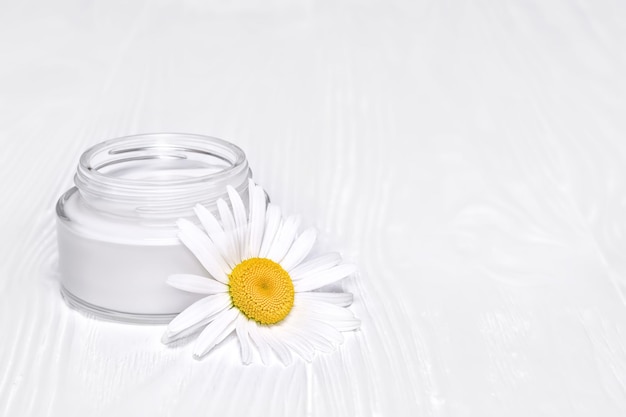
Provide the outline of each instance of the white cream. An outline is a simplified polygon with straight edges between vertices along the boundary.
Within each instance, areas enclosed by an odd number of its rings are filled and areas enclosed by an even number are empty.
[[[218,198],[224,196],[227,183],[233,186],[242,194],[247,192],[247,182],[250,172],[244,154],[239,148],[218,139],[192,135],[154,134],[122,138],[104,142],[86,151],[81,158],[75,180],[77,186],[69,190],[60,199],[57,206],[57,222],[60,272],[63,295],[70,306],[110,319],[135,322],[158,323],[167,321],[200,297],[170,288],[165,282],[168,275],[176,273],[207,274],[199,262],[177,239],[176,219],[183,217],[193,220],[193,206],[199,202],[213,209]]]

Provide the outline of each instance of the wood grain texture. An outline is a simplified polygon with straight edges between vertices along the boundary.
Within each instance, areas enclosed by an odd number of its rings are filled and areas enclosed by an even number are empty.
[[[626,117],[626,24],[624,3],[613,1],[404,2],[294,1],[251,2],[155,1],[25,1],[0,3],[0,328],[0,416],[258,415],[357,416],[623,416],[626,412]],[[363,330],[347,336],[339,352],[287,367],[240,366],[236,342],[229,339],[201,363],[192,360],[190,343],[168,348],[159,343],[163,327],[121,325],[94,320],[68,309],[58,294],[54,209],[57,197],[70,186],[78,157],[87,147],[105,139],[139,132],[180,131],[213,135],[233,141],[246,151],[256,179],[288,213],[299,213],[320,231],[322,248],[342,251],[361,271],[342,286],[355,294],[354,312],[363,319]]]

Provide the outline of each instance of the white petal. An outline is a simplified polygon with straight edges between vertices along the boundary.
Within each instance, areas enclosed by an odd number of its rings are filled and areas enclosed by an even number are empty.
[[[193,208],[196,214],[210,238],[212,240],[222,256],[231,269],[239,262],[234,259],[233,253],[229,249],[229,239],[217,220],[213,214],[205,207],[199,204],[198,204]]]
[[[268,253],[267,257],[275,262],[280,263],[290,248],[297,233],[301,220],[299,216],[290,216],[285,220],[277,234]]]
[[[265,227],[266,211],[266,200],[263,188],[256,186],[250,181],[249,191],[250,195],[250,218],[249,233],[247,255],[250,258],[259,256],[260,251],[263,239],[263,235]]]
[[[242,261],[246,258],[247,246],[247,217],[246,210],[240,195],[231,185],[227,186],[227,191],[230,199],[234,217],[237,237],[239,248],[239,252]]]
[[[241,348],[241,352],[242,362],[247,365],[251,363],[252,359],[252,354],[249,335],[248,330],[248,320],[243,314],[239,314],[236,325],[236,331],[240,344]]]
[[[332,304],[342,307],[346,307],[352,304],[353,300],[353,296],[351,293],[337,292],[339,293],[329,292],[301,292],[295,294],[295,299],[297,304],[299,299],[305,300],[326,302]]]
[[[344,332],[352,331],[357,330],[361,327],[361,320],[357,318],[353,318],[355,319],[347,320],[341,320],[333,321],[331,324],[339,330],[339,331]]]
[[[307,341],[314,350],[318,350],[324,352],[330,352],[335,349],[336,342],[322,335],[319,330],[324,325],[320,326],[320,322],[301,314],[300,315],[298,310],[294,309],[285,320],[282,321],[277,329],[282,332],[282,339],[289,337],[297,336]],[[343,336],[335,329],[334,338],[338,334],[343,340]],[[326,327],[333,327],[327,324]]]
[[[327,270],[298,280],[294,280],[294,288],[296,292],[310,291],[327,285],[337,281],[346,277],[353,273],[356,269],[355,265],[351,264],[343,264]]]
[[[212,349],[229,335],[235,328],[235,321],[239,314],[239,310],[235,308],[230,309],[221,313],[205,328],[199,336],[194,347],[193,356],[196,359],[200,359],[206,355]]]
[[[361,321],[354,317],[353,313],[349,310],[338,306],[323,302],[303,300],[300,300],[298,307],[299,314],[305,317],[320,321],[331,325],[340,331],[349,331],[357,329],[360,327]]]
[[[235,223],[233,215],[228,205],[224,199],[221,198],[217,200],[218,210],[223,227],[223,230],[226,232],[231,231],[235,229]]]
[[[208,317],[201,320],[195,324],[188,327],[184,329],[177,333],[171,333],[166,330],[162,336],[161,342],[166,345],[173,342],[190,336],[199,331],[212,321],[214,317]]]
[[[270,350],[269,346],[259,331],[259,326],[256,322],[252,321],[248,321],[248,326],[249,334],[251,338],[257,347],[262,361],[265,365],[269,365],[269,358]]]
[[[346,320],[353,319],[354,315],[351,310],[331,304],[325,302],[305,300],[300,299],[298,305],[298,313],[304,316],[314,315],[318,317],[331,318]]]
[[[302,337],[311,343],[316,350],[327,353],[333,351],[335,347],[334,343],[322,335],[313,331],[314,327],[307,324],[310,323],[320,323],[313,320],[309,320],[308,323],[302,323],[303,327],[293,330],[297,333]],[[341,333],[337,331],[338,334],[342,334]]]
[[[163,338],[165,344],[183,337],[182,333],[189,334],[189,329],[197,325],[198,323],[210,321],[219,313],[231,306],[231,300],[229,294],[221,293],[202,298],[188,307],[169,323]]]
[[[311,319],[330,325],[338,330],[338,331],[343,332],[353,331],[359,329],[361,325],[361,319],[355,318],[344,320],[339,319],[325,318],[314,317]]]
[[[266,212],[265,229],[263,237],[261,248],[259,252],[259,257],[266,258],[281,224],[281,211],[279,207],[272,204],[268,204]]]
[[[293,280],[298,280],[307,276],[313,275],[331,268],[341,262],[342,258],[338,253],[328,253],[321,255],[302,263],[289,272]]]
[[[228,291],[228,287],[224,284],[210,278],[191,274],[175,274],[169,276],[166,281],[166,283],[178,289],[189,292],[201,294],[210,294],[223,293]]]
[[[248,206],[250,211],[253,205],[253,194],[255,194],[251,191],[254,190],[257,186],[252,179],[253,178],[248,178]]]
[[[326,339],[331,343],[339,344],[343,343],[344,338],[341,332],[331,325],[327,323],[319,321],[313,320],[306,320],[303,326],[306,330],[316,334]]]
[[[311,362],[315,354],[315,350],[313,344],[297,333],[288,328],[283,328],[283,334],[282,341],[294,352],[303,358],[306,362]]]
[[[223,283],[228,283],[227,273],[230,273],[230,269],[206,234],[199,229],[187,220],[182,219],[177,222],[180,229],[178,236],[183,243],[195,256],[209,273],[217,280]]]
[[[218,199],[217,204],[218,209],[224,230],[228,240],[228,248],[236,264],[242,260],[239,251],[239,247],[238,234],[236,230],[235,221],[228,205],[223,199]]]
[[[224,231],[215,217],[206,207],[200,204],[196,204],[194,207],[194,211],[210,238],[213,239],[215,235],[219,235],[224,234]]]
[[[289,350],[280,340],[276,335],[280,330],[277,326],[267,327],[263,326],[259,326],[258,329],[267,343],[272,349],[275,353],[277,357],[283,365],[287,366],[292,363],[292,356]]]
[[[283,268],[288,272],[298,265],[304,260],[311,250],[315,242],[317,233],[315,229],[311,228],[304,231],[295,241],[285,256],[280,263]]]
[[[287,331],[290,335],[294,334],[305,340],[315,349],[324,352],[329,352],[335,349],[335,345],[338,345],[343,339],[341,333],[328,324],[324,324],[300,314],[299,310],[295,310],[281,323],[280,330]],[[284,337],[289,337],[285,335]]]

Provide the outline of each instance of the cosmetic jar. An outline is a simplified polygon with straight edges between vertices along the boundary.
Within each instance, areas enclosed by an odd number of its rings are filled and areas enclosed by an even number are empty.
[[[188,134],[158,133],[131,136],[109,140],[93,146],[82,154],[74,179],[75,185],[60,197],[56,207],[61,293],[71,307],[111,320],[138,323],[166,323],[201,296],[172,288],[165,282],[170,274],[186,273],[204,275],[208,274],[192,254],[178,239],[176,221],[182,217],[198,224],[192,208],[198,203],[217,213],[216,200],[226,197],[226,185],[234,186],[247,204],[248,179],[251,174],[244,152],[237,146],[217,138]]]

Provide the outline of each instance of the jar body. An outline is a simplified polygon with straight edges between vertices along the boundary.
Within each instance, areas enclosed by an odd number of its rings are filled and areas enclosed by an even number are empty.
[[[240,149],[218,139],[192,135],[154,134],[116,139],[97,145],[83,154],[75,181],[77,185],[62,195],[57,204],[57,230],[59,254],[59,270],[63,296],[70,306],[106,319],[139,323],[165,323],[202,296],[174,289],[165,283],[168,275],[182,273],[208,276],[207,272],[177,237],[176,221],[181,217],[194,221],[193,206],[199,202],[213,211],[218,198],[224,197],[226,184],[232,186],[245,195],[250,171]]]

